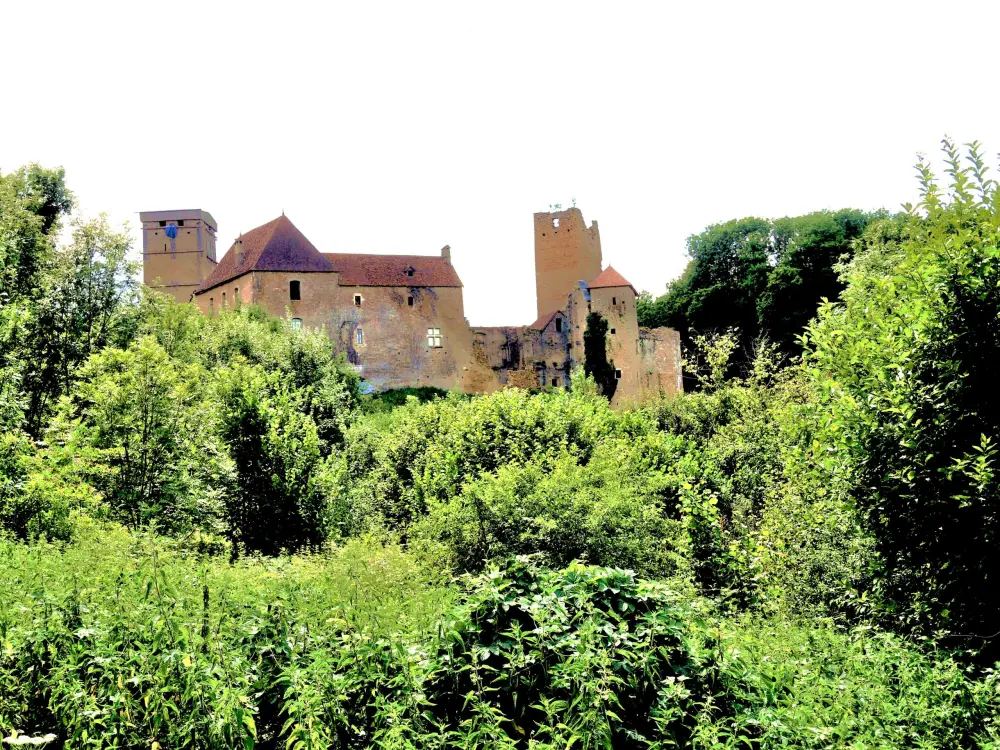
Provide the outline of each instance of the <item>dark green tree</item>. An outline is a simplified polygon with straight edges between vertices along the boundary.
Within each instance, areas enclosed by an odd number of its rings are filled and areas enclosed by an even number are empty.
[[[884,213],[869,214],[852,208],[835,212],[822,211],[802,216],[772,220],[750,217],[708,227],[705,231],[688,239],[689,263],[681,277],[669,284],[666,293],[659,298],[641,297],[637,309],[640,326],[670,326],[680,331],[685,344],[690,347],[696,335],[735,329],[740,331],[740,349],[733,366],[746,366],[752,359],[752,343],[762,336],[773,341],[785,355],[798,351],[796,339],[813,316],[822,299],[836,299],[843,287],[836,268],[841,259],[851,256],[853,244],[873,219],[886,217]]]
[[[606,319],[598,313],[592,312],[587,315],[586,329],[584,333],[584,368],[585,374],[594,378],[602,395],[611,400],[617,388],[614,363],[607,358],[607,338],[608,324]]]

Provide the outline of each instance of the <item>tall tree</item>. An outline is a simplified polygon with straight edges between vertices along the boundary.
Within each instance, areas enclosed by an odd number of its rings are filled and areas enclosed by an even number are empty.
[[[683,274],[668,286],[666,293],[657,299],[642,297],[637,308],[640,325],[678,328],[686,344],[690,345],[695,335],[734,329],[739,330],[741,355],[734,359],[736,365],[750,361],[752,341],[765,335],[787,353],[797,350],[796,337],[802,332],[823,298],[836,299],[843,287],[835,268],[844,256],[851,256],[853,244],[873,219],[886,217],[886,213],[866,213],[851,208],[835,212],[825,211],[775,220],[750,217],[713,225],[687,240],[690,261]]]

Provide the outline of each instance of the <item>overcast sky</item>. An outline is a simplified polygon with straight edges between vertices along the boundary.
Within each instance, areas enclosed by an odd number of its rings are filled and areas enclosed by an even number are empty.
[[[0,0],[0,171],[31,161],[63,166],[84,215],[103,211],[136,227],[138,211],[203,207],[218,220],[220,251],[238,235],[285,212],[321,251],[435,254],[447,243],[464,284],[466,314],[473,325],[526,324],[535,318],[532,213],[575,198],[585,217],[600,223],[604,258],[638,287],[658,294],[685,266],[685,238],[711,223],[749,215],[784,216],[825,208],[894,208],[915,196],[912,168],[917,151],[935,153],[942,135],[984,141],[992,153],[1000,148],[1000,107],[995,83],[1000,3],[838,2],[751,3],[503,2],[310,3],[26,2]]]

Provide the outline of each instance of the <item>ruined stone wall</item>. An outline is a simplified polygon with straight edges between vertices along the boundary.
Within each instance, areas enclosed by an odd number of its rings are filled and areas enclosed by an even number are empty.
[[[640,329],[639,343],[640,389],[638,396],[642,400],[679,394],[683,391],[681,347],[679,331],[666,327],[651,329]]]
[[[563,211],[539,213],[534,214],[535,265],[537,312],[539,317],[565,307],[567,295],[576,288],[580,280],[590,281],[601,273],[602,260],[599,230],[596,220],[587,228],[581,211],[575,207]]]
[[[497,387],[512,386],[530,388],[538,386],[538,377],[532,366],[532,355],[537,332],[530,331],[523,327],[475,327],[473,331],[483,361],[491,369]]]

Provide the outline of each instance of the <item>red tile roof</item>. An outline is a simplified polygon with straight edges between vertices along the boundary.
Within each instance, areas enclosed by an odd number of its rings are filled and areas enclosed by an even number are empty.
[[[544,314],[538,318],[535,322],[528,326],[527,328],[533,330],[543,331],[557,314],[562,313],[562,310],[556,310],[549,313]]]
[[[378,255],[335,253],[324,253],[323,255],[340,275],[339,284],[346,286],[442,287],[461,287],[462,284],[454,268],[448,260],[439,256],[401,255]],[[411,268],[414,276],[407,275]]]
[[[204,282],[194,292],[198,294],[252,271],[330,272],[334,270],[330,263],[294,225],[288,218],[283,215],[270,222],[241,235]],[[238,247],[242,242],[242,260]]]
[[[609,265],[592,281],[587,284],[588,288],[608,288],[627,287],[631,288],[634,294],[638,295],[634,287],[618,272]]]

